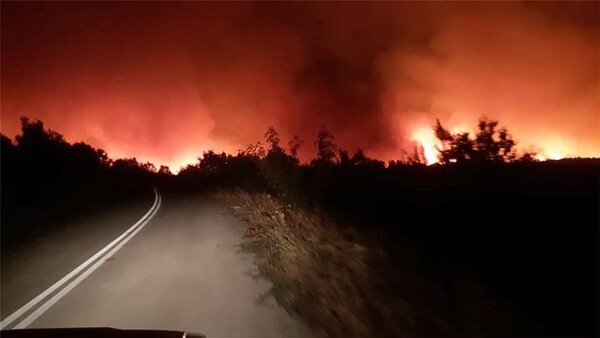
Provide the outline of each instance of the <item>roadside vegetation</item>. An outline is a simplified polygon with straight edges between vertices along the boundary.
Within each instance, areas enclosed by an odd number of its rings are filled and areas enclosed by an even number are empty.
[[[140,163],[135,159],[110,160],[104,152],[82,143],[70,144],[57,133],[45,130],[42,123],[23,120],[23,132],[14,142],[2,136],[2,238],[17,238],[18,228],[7,228],[23,205],[58,207],[62,199],[81,202],[65,203],[65,207],[80,211],[88,201],[72,197],[87,189],[106,189],[105,193],[94,196],[131,195],[119,189],[137,191],[149,180],[169,193],[212,193],[229,207],[232,213],[248,224],[243,247],[258,254],[259,277],[273,281],[272,294],[281,306],[317,329],[334,336],[379,335],[393,336],[438,335],[513,335],[598,336],[599,281],[600,165],[599,159],[572,159],[538,162],[531,153],[519,153],[509,132],[490,119],[480,119],[475,136],[467,133],[452,134],[438,122],[433,128],[440,144],[438,165],[425,166],[423,150],[416,146],[414,152],[387,163],[370,157],[363,151],[347,152],[336,145],[334,134],[323,125],[312,142],[302,140],[297,136],[283,142],[274,127],[268,127],[263,141],[252,144],[234,154],[207,151],[194,163],[173,176],[168,168]],[[300,147],[311,147],[315,152],[314,160],[301,164],[297,157]],[[48,192],[63,191],[50,198]]]
[[[25,240],[35,240],[36,237],[53,228],[58,227],[79,216],[102,211],[112,206],[147,195],[151,188],[149,184],[151,164],[140,164],[134,159],[111,160],[103,150],[94,148],[87,144],[79,142],[71,144],[58,132],[45,129],[42,122],[21,118],[22,130],[14,142],[4,135],[0,135],[1,141],[0,159],[1,163],[1,240],[2,251],[7,250]]]
[[[451,304],[451,296],[445,286],[426,274],[419,265],[417,252],[409,242],[398,242],[400,255],[393,263],[381,246],[381,234],[363,231],[347,226],[343,226],[320,214],[285,203],[280,199],[267,194],[232,190],[216,195],[229,206],[232,213],[248,224],[242,249],[257,255],[258,273],[255,277],[269,279],[273,284],[271,290],[260,298],[271,296],[293,316],[301,319],[315,329],[317,336],[321,331],[332,337],[363,336],[437,336],[475,334],[510,334],[510,327],[517,326],[522,330],[530,324],[513,313],[514,309],[493,294],[486,293],[477,279],[468,273],[449,266],[440,271],[451,272],[469,285],[460,287],[452,292],[460,299],[460,304]]]

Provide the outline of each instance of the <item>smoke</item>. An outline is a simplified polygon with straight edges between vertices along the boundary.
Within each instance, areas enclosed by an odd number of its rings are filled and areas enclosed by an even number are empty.
[[[315,154],[311,144],[317,129],[325,123],[341,147],[352,151],[361,146],[370,155],[392,160],[410,146],[413,132],[429,127],[437,117],[452,129],[471,129],[482,114],[497,119],[511,131],[521,147],[567,156],[599,156],[599,3],[280,3],[2,3],[2,132],[12,136],[18,132],[18,116],[25,115],[40,119],[72,141],[82,140],[106,149],[111,156],[132,156],[177,168],[209,149],[233,151],[262,138],[267,126],[274,125],[285,139],[296,133],[307,141],[301,155],[304,160]]]
[[[428,53],[410,53],[395,51],[386,58],[383,68],[389,71],[388,83],[390,106],[399,111],[414,111],[417,116],[400,115],[406,125],[426,116],[429,121],[435,116],[456,129],[469,129],[481,114],[497,118],[515,135],[521,148],[528,148],[547,153],[556,152],[562,155],[598,156],[600,100],[598,24],[578,26],[571,23],[560,23],[543,14],[517,4],[504,4],[500,5],[480,4],[455,12],[430,41]]]

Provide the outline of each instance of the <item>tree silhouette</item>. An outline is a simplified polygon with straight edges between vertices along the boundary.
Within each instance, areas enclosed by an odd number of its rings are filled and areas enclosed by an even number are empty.
[[[93,170],[99,168],[109,168],[112,162],[104,150],[100,149],[96,149],[89,145],[81,142],[77,142],[70,147],[69,158],[73,165],[77,167],[78,170],[86,169],[89,170]]]
[[[406,163],[410,165],[420,165],[427,164],[427,160],[425,156],[425,152],[424,148],[421,144],[417,143],[414,144],[414,145],[412,154],[408,155],[407,156]]]
[[[438,119],[434,128],[435,135],[440,140],[442,147],[440,148],[436,146],[440,155],[439,157],[442,163],[448,163],[452,162],[461,163],[473,159],[474,155],[474,142],[469,137],[469,133],[463,133],[451,134],[448,130],[443,127]]]
[[[340,150],[339,155],[339,165],[342,166],[350,166],[353,164],[350,158],[348,151],[344,150]]]
[[[269,150],[272,151],[280,150],[281,149],[280,145],[279,147],[280,139],[279,135],[272,125],[267,130],[264,136],[267,143],[269,147]]]
[[[438,119],[434,128],[435,134],[442,146],[438,148],[440,161],[444,163],[448,163],[452,162],[461,163],[468,161],[489,162],[489,161],[502,162],[509,162],[516,159],[516,155],[514,147],[515,143],[506,128],[497,129],[498,121],[488,119],[484,117],[479,119],[478,127],[478,131],[475,136],[475,139],[471,139],[468,132],[452,134],[442,126]]]
[[[294,134],[290,140],[288,141],[289,151],[291,156],[295,158],[297,158],[298,151],[299,149],[302,145],[304,141],[300,139],[299,135],[295,134]]]
[[[333,142],[334,136],[329,132],[327,128],[323,125],[317,133],[317,138],[314,144],[317,148],[317,156],[315,160],[314,159],[314,164],[323,164],[330,165],[335,163],[335,157],[336,159],[335,151],[337,148],[336,144]]]
[[[365,155],[363,150],[362,149],[358,149],[354,154],[351,159],[351,162],[355,165],[361,165],[369,163],[369,162],[373,160],[369,158]]]
[[[298,173],[298,161],[296,157],[288,155],[283,148],[279,146],[279,135],[271,125],[265,135],[266,142],[271,146],[266,156],[260,160],[259,166],[262,174],[266,179],[269,186],[276,191],[280,192],[287,191],[288,193],[295,193],[296,188],[293,186],[297,183],[296,181]]]
[[[60,171],[61,168],[65,168],[65,162],[69,148],[69,144],[64,139],[62,135],[54,131],[44,129],[44,124],[40,120],[32,122],[26,117],[21,117],[21,135],[16,136],[17,147],[22,159],[28,162],[24,169],[32,174],[39,171],[44,168],[44,175],[52,175]]]
[[[145,162],[147,163],[142,163],[140,166],[140,168],[148,172],[153,173],[157,173],[157,169],[155,165],[154,164],[150,162]]]
[[[258,142],[253,144],[248,144],[244,150],[237,151],[239,156],[248,157],[256,159],[264,158],[266,155],[266,151],[261,141]]]
[[[48,145],[51,141],[58,144],[66,144],[66,142],[61,134],[51,130],[45,131],[43,122],[38,120],[34,122],[30,122],[29,118],[25,117],[21,117],[21,126],[22,134],[16,136],[17,143],[20,147],[24,148]]]
[[[212,150],[203,153],[203,155],[200,159],[199,167],[201,171],[208,173],[218,173],[223,171],[227,165],[228,161],[228,156],[224,152],[220,153],[216,153]]]
[[[507,162],[515,159],[514,148],[515,143],[505,127],[497,130],[498,121],[488,119],[484,117],[480,119],[478,124],[479,130],[476,136],[475,143],[476,150],[475,155],[475,160],[482,161],[503,161]]]
[[[350,157],[347,151],[343,150],[339,151],[339,166],[347,168],[351,166],[363,168],[370,168],[385,169],[385,162],[367,157],[362,149],[359,149]]]
[[[16,147],[12,142],[12,140],[8,137],[2,134],[0,134],[1,148],[1,154],[0,161],[4,161],[8,158],[12,160],[13,159],[16,152]]]
[[[114,160],[112,164],[111,168],[117,171],[122,171],[127,172],[136,171],[140,170],[142,165],[137,160],[134,156],[133,158],[125,158]]]
[[[171,172],[169,167],[164,165],[161,165],[158,171],[158,174],[167,175],[172,175],[172,172]]]

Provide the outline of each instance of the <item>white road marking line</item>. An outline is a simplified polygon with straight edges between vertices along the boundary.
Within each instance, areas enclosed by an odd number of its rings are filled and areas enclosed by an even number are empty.
[[[80,283],[103,264],[105,260],[109,258],[113,255],[142,229],[144,228],[158,211],[161,203],[161,197],[159,196],[158,204],[151,215],[137,228],[133,231],[129,237],[127,237],[117,245],[106,255],[99,260],[91,267],[79,276],[38,308],[21,322],[14,327],[14,329],[21,329],[25,328],[29,325],[45,312],[53,305],[63,297]]]
[[[143,223],[146,224],[154,215],[160,206],[161,199],[160,195],[156,189],[154,189],[155,197],[153,204],[149,210],[132,226],[122,234],[75,269],[58,281],[34,298],[0,322],[0,330],[5,328],[49,295],[55,291],[68,281],[90,265],[124,238],[129,235],[139,226]],[[102,258],[100,262],[105,261]]]

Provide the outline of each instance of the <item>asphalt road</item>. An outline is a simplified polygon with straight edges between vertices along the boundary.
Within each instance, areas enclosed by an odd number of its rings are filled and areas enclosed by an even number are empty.
[[[202,333],[210,337],[235,336],[311,336],[311,330],[290,316],[271,299],[261,302],[257,301],[271,286],[268,281],[252,278],[256,268],[253,255],[239,252],[244,225],[229,215],[221,205],[207,198],[162,196],[158,208],[152,198],[119,208],[102,215],[93,215],[77,224],[72,224],[9,253],[2,254],[0,307],[3,328],[13,328],[19,325],[31,328],[54,327],[89,327],[106,326],[118,328],[179,330]],[[121,234],[125,236],[121,248],[111,256],[101,256],[46,295],[37,303],[7,325],[7,318],[101,250]],[[135,233],[129,228],[146,214],[146,221]],[[149,215],[151,206],[155,206],[153,213]]]

